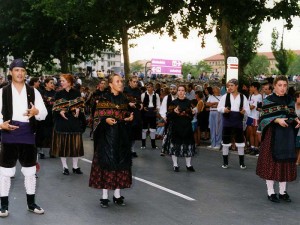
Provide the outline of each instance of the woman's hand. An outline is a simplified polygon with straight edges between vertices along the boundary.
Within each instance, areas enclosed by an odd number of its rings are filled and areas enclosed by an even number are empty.
[[[81,109],[77,108],[76,107],[74,117],[76,117],[76,119],[79,115],[80,110]]]
[[[113,118],[106,118],[106,123],[112,126],[113,125],[117,123],[117,121]]]
[[[132,121],[134,117],[133,114],[133,112],[131,112],[129,117],[125,118],[124,117],[124,121]]]
[[[64,119],[68,120],[68,119],[65,115],[66,112],[63,110],[59,112],[61,113],[60,114]]]
[[[288,125],[285,121],[289,118],[276,118],[275,121],[276,124],[277,122],[280,126],[284,127],[288,127]]]
[[[294,120],[298,123],[297,124],[295,128],[299,128],[300,126],[300,122],[299,118],[297,118]]]
[[[179,106],[177,106],[174,110],[175,113],[178,114],[180,113],[179,108]]]

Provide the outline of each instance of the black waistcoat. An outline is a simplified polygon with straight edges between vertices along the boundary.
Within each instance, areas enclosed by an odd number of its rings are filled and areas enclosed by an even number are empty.
[[[11,84],[7,85],[8,86],[3,87],[2,98],[2,104],[3,102],[2,109],[3,121],[12,120],[13,110],[13,104],[12,89]],[[26,84],[25,84],[27,96],[27,100],[28,108],[29,110],[31,107],[30,103],[34,104],[35,100],[35,97],[34,88],[31,87]],[[29,120],[30,124],[33,129],[33,131],[35,131],[36,125],[36,121],[34,116],[32,116]]]

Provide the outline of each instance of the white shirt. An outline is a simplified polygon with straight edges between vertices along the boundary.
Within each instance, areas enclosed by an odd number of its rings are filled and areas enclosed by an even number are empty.
[[[209,95],[208,100],[207,98],[207,102],[212,103],[219,102],[222,96],[220,94],[219,96]],[[217,108],[210,107],[210,111],[217,111]]]
[[[230,94],[231,110],[233,112],[239,112],[240,110],[240,94],[239,92],[235,99],[232,94]],[[218,105],[217,110],[222,113],[224,113],[226,98],[227,94],[226,94],[222,96]],[[244,110],[246,115],[249,115],[250,111],[249,103],[246,97],[243,95],[244,100],[243,105]]]
[[[160,99],[158,95],[159,94],[156,94],[153,90],[153,93],[151,95],[147,92],[149,91],[145,92],[149,95],[149,103],[148,107],[155,107],[153,104],[152,97],[155,93],[156,99],[156,109],[159,110],[160,106]],[[141,97],[141,101],[143,102],[145,97],[145,93],[142,93]]]
[[[20,94],[16,89],[13,84],[11,85],[12,89],[13,107],[13,111],[12,120],[22,122],[28,122],[29,124],[29,120],[28,116],[24,116],[23,114],[27,112],[28,107],[27,100],[27,94],[25,84],[23,87]],[[39,114],[35,116],[36,120],[44,120],[46,117],[48,113],[43,100],[40,93],[37,89],[34,88],[35,98],[35,102],[33,103],[38,110],[39,110]],[[2,107],[2,89],[0,89],[0,112],[1,114],[0,119],[0,123],[3,123]]]
[[[166,114],[168,109],[167,108],[167,103],[168,95],[164,97],[162,103],[160,107],[160,111],[159,112],[162,118],[166,118]],[[171,95],[172,99],[172,101],[176,99],[177,97],[176,95],[172,96],[174,95]]]
[[[256,94],[258,95],[250,95],[249,98],[249,105],[254,105],[255,107],[254,109],[250,110],[250,114],[247,116],[250,117],[257,120],[259,119],[259,111],[257,111],[257,104],[258,102],[262,102],[262,95],[260,94]]]

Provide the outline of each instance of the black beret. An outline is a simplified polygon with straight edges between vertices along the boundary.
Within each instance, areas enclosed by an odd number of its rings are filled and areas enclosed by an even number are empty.
[[[18,59],[14,59],[10,65],[9,68],[9,70],[11,70],[15,67],[20,67],[25,69],[26,65],[24,61],[20,58]]]

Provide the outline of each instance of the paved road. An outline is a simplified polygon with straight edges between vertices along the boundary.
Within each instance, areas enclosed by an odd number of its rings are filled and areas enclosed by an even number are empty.
[[[83,175],[72,174],[68,176],[62,175],[60,160],[48,158],[40,161],[42,168],[39,174],[37,196],[38,202],[47,212],[43,215],[34,215],[26,210],[25,190],[23,184],[23,178],[19,169],[13,182],[10,198],[10,216],[0,220],[0,225],[96,225],[100,224],[107,225],[166,225],[249,225],[299,225],[300,195],[298,180],[289,184],[288,190],[293,202],[276,204],[268,201],[264,181],[255,175],[256,158],[248,156],[246,160],[247,170],[240,170],[238,164],[238,156],[232,152],[230,159],[230,168],[226,170],[221,168],[221,152],[209,150],[204,147],[197,149],[198,154],[192,159],[196,172],[192,173],[186,171],[184,159],[180,159],[181,170],[178,174],[172,171],[171,157],[159,157],[159,150],[146,149],[138,151],[139,158],[134,159],[133,173],[134,177],[132,188],[123,191],[127,205],[123,207],[112,204],[106,209],[100,208],[99,201],[102,192],[88,187],[88,182],[92,156],[92,143],[86,134],[84,140],[85,150],[85,161],[81,160],[80,165],[84,173]],[[69,161],[69,168],[73,167]]]

